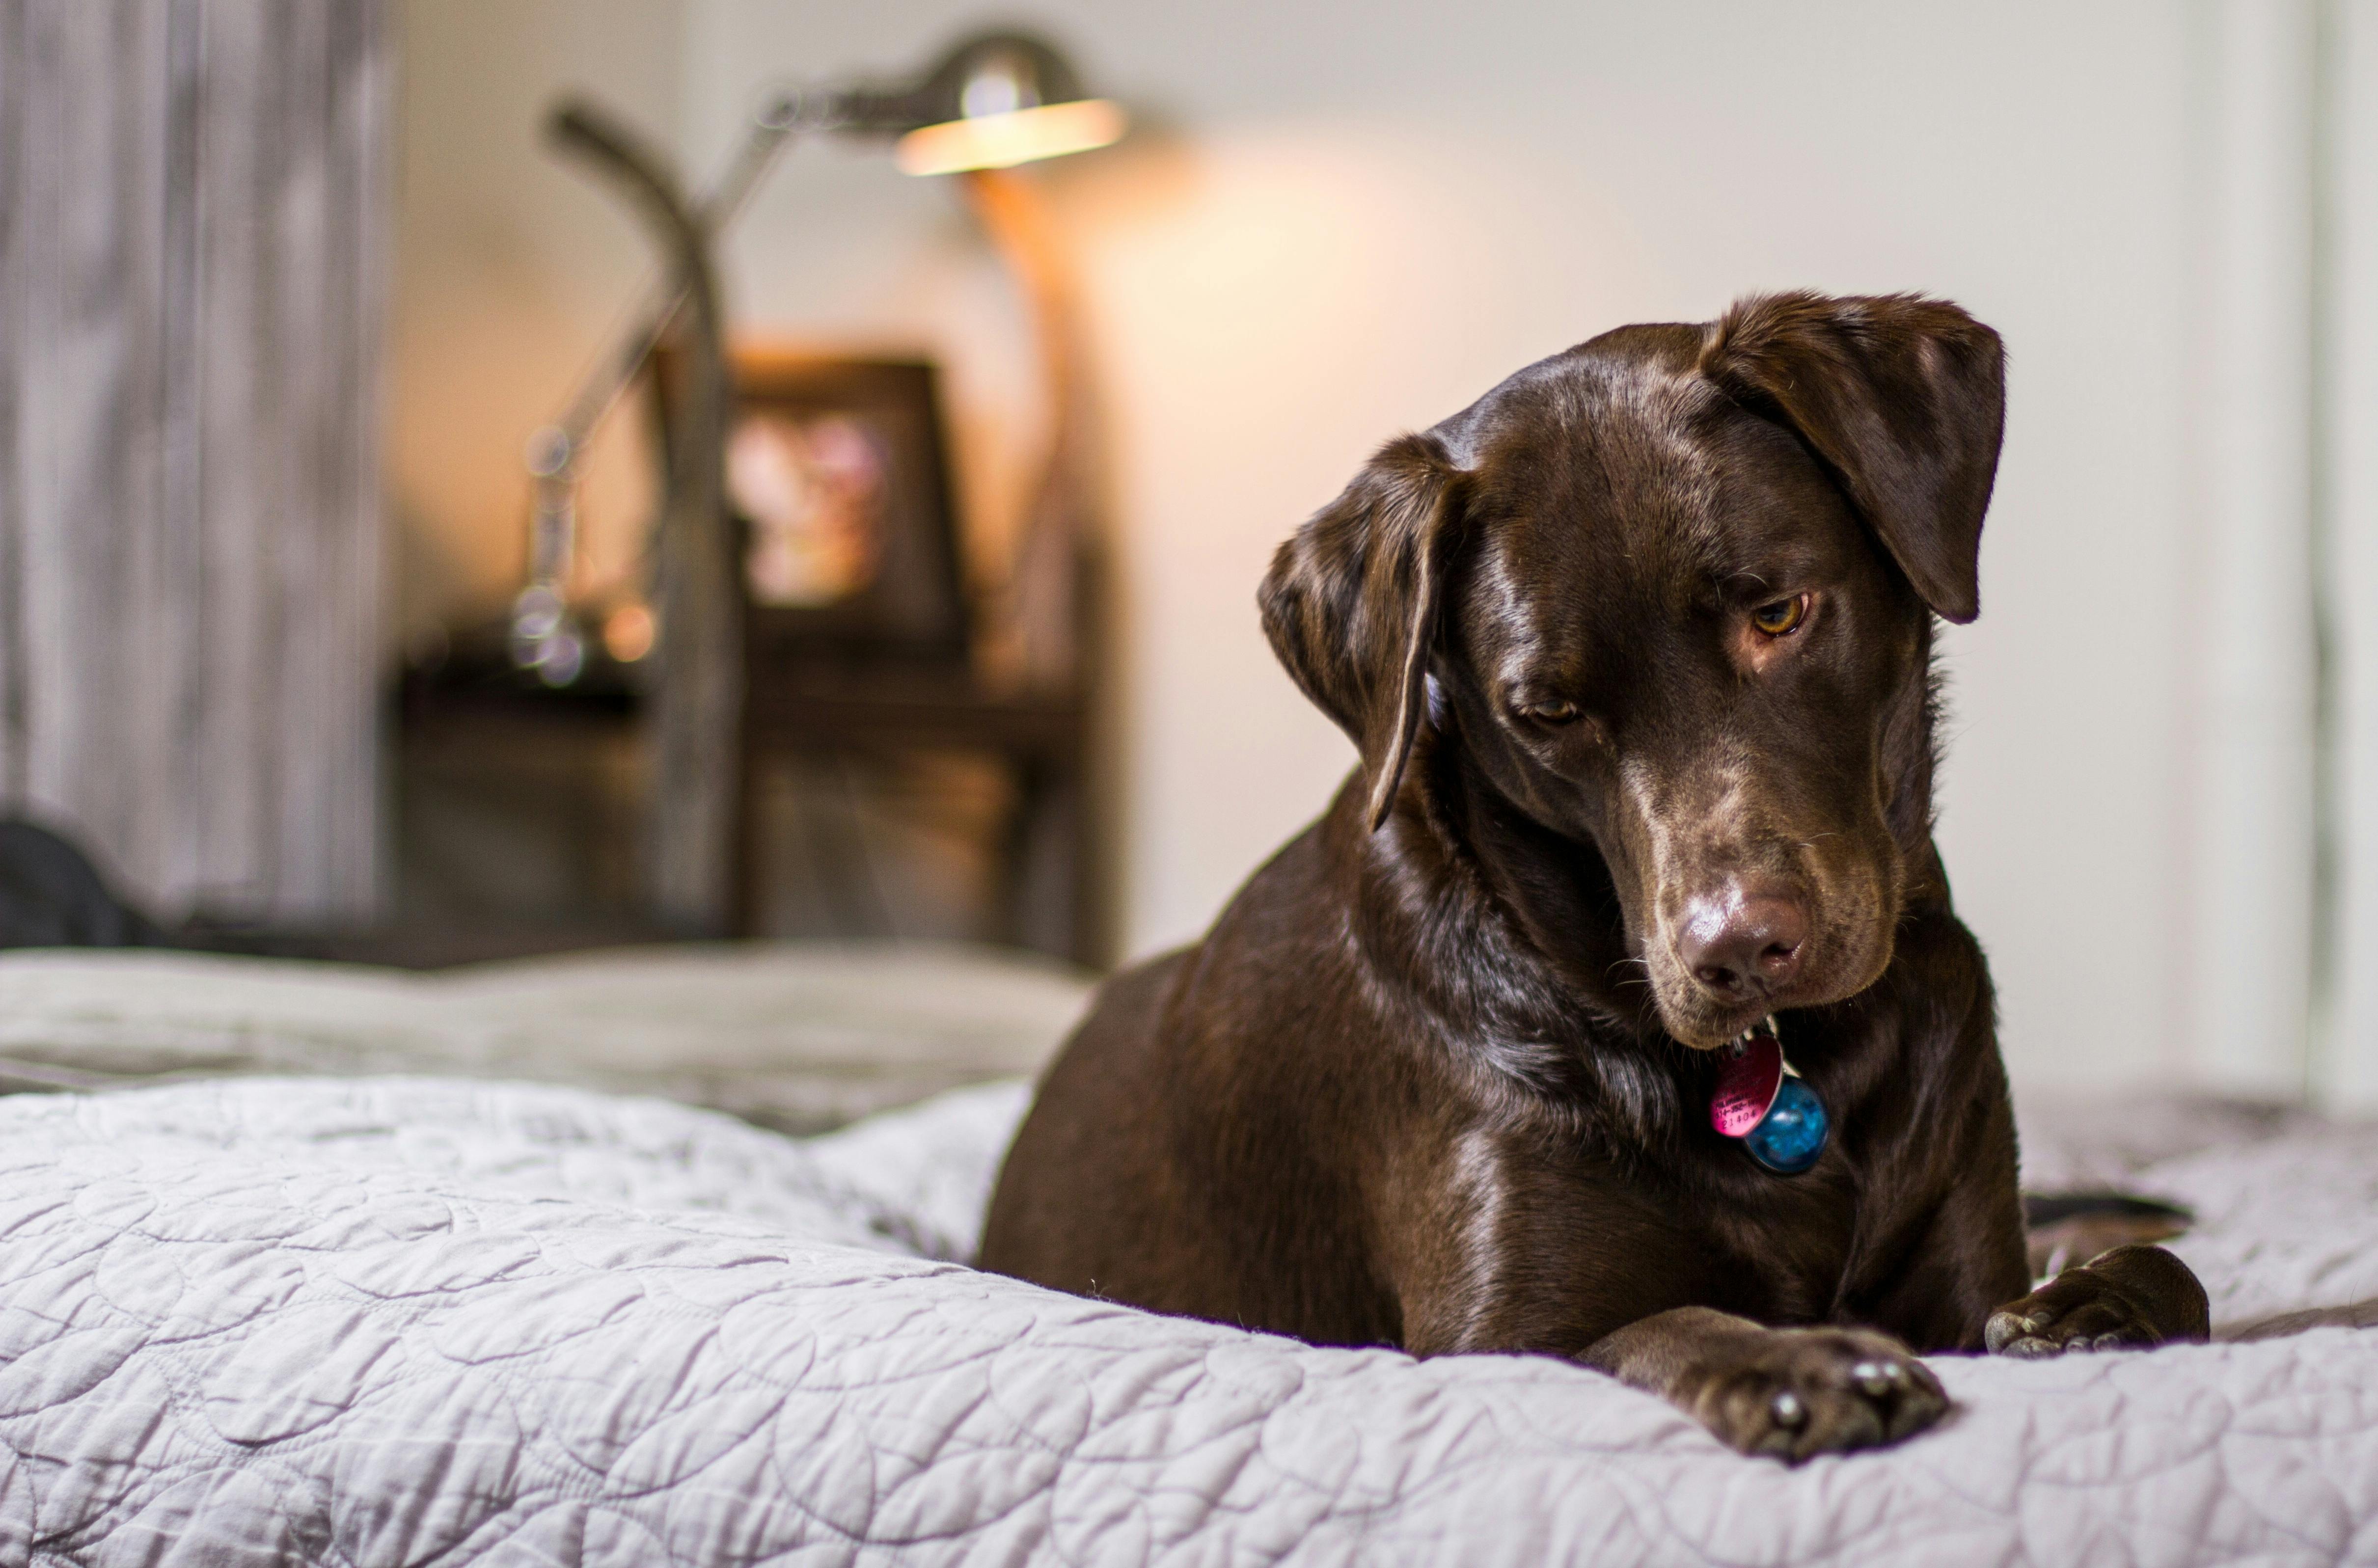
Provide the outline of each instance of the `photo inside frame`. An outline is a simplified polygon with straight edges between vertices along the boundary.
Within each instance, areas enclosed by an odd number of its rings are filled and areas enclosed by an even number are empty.
[[[786,411],[750,409],[738,415],[726,453],[728,499],[746,527],[744,563],[747,592],[754,605],[813,609],[843,604],[864,592],[876,581],[888,529],[893,457],[885,438],[859,417],[837,413],[808,417]]]
[[[735,403],[725,463],[728,502],[739,530],[748,619],[751,634],[763,644],[845,656],[962,658],[969,642],[969,624],[936,368],[926,361],[829,356],[801,352],[746,348],[731,355]],[[664,362],[659,378],[661,418],[667,430],[674,366]]]

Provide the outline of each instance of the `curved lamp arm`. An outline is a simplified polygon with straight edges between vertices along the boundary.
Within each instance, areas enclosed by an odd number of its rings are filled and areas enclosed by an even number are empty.
[[[568,580],[576,557],[578,463],[593,434],[685,311],[697,305],[708,324],[691,330],[697,361],[705,344],[723,359],[723,330],[707,242],[756,186],[793,124],[787,100],[781,100],[757,121],[741,154],[698,211],[690,206],[667,160],[622,122],[584,100],[568,100],[550,117],[546,133],[557,150],[583,162],[622,192],[653,233],[667,264],[635,325],[581,382],[560,420],[539,429],[529,442],[529,467],[535,483],[528,582],[514,603],[510,631],[514,662],[558,687],[574,681],[583,659],[582,639],[569,612]]]
[[[584,661],[584,642],[570,613],[566,583],[576,552],[575,496],[579,456],[594,431],[681,317],[687,384],[673,437],[658,560],[659,670],[650,712],[655,733],[655,889],[662,913],[694,929],[717,930],[727,912],[742,712],[741,565],[726,504],[725,450],[731,401],[711,242],[755,187],[790,137],[801,129],[902,137],[898,161],[912,174],[993,168],[1104,145],[1122,134],[1124,116],[1111,102],[1087,99],[1068,62],[1050,44],[1027,34],[991,31],[959,41],[924,78],[893,87],[847,87],[780,93],[755,119],[741,150],[705,201],[691,201],[665,159],[621,123],[585,102],[570,102],[549,123],[557,146],[586,162],[624,194],[667,261],[663,278],[616,351],[597,362],[558,423],[537,432],[529,457],[536,485],[531,581],[513,604],[512,658],[555,687],[571,684]],[[1023,192],[986,176],[969,191],[1009,258],[1039,257],[1025,267],[1059,411],[1034,513],[1044,549],[1081,534],[1072,523],[1084,494],[1071,319],[1061,278]],[[1075,666],[1077,652],[1063,634],[1052,646],[1025,651],[1025,674],[1045,679]],[[1026,573],[1035,582],[1070,589],[1075,571]]]
[[[558,146],[582,158],[620,190],[665,258],[670,305],[661,317],[678,316],[685,380],[670,446],[666,507],[659,532],[657,676],[650,715],[655,734],[655,893],[662,916],[694,931],[716,931],[727,918],[728,845],[733,832],[742,677],[741,592],[734,533],[727,515],[724,473],[730,393],[708,225],[688,200],[665,159],[622,125],[586,102],[572,102],[555,114],[550,131]],[[566,448],[553,473],[539,475],[541,521],[552,494],[564,508],[574,479]],[[640,365],[648,347],[638,344],[634,363]],[[567,571],[567,553],[552,568]]]

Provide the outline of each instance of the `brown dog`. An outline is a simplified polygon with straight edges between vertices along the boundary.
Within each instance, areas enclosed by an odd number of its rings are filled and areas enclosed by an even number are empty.
[[[1392,442],[1279,553],[1260,595],[1267,633],[1299,686],[1356,740],[1363,761],[1327,815],[1254,876],[1202,943],[1114,976],[1050,1075],[1009,1155],[989,1215],[982,1266],[1071,1291],[1333,1344],[1567,1355],[1669,1398],[1737,1448],[1793,1457],[1894,1440],[1935,1421],[1947,1401],[1912,1349],[2048,1352],[2205,1335],[2204,1293],[2168,1252],[2124,1247],[2028,1296],[2013,1129],[1983,954],[1955,915],[1930,836],[1935,705],[1930,619],[1977,614],[1977,546],[2001,438],[2000,340],[1955,306],[1915,297],[1749,299],[1714,324],[1627,327],[1525,369],[1435,429]],[[1768,1015],[1832,1130],[1812,1169],[1774,1175],[1711,1122],[1722,1051]]]

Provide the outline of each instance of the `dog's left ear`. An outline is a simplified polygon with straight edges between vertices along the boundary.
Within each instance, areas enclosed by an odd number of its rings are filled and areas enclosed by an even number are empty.
[[[1790,425],[1830,468],[1924,602],[1949,622],[1970,623],[1978,614],[1978,546],[2001,443],[2004,402],[2002,345],[1997,334],[1953,305],[1913,295],[1832,298],[1805,292],[1746,298],[1710,329],[1699,359],[1700,370],[1739,400]]]
[[[1303,691],[1354,739],[1370,777],[1367,823],[1375,832],[1391,808],[1423,716],[1429,658],[1435,644],[1446,581],[1461,528],[1465,477],[1436,437],[1410,435],[1386,444],[1344,490],[1279,548],[1257,596],[1263,625],[1276,653]]]

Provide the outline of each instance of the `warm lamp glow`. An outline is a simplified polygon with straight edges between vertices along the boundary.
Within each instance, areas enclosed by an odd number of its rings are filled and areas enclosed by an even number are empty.
[[[904,173],[914,175],[943,174],[976,169],[997,168],[1105,147],[1121,138],[1128,122],[1122,109],[1111,101],[1092,99],[1065,102],[953,120],[917,128],[901,137],[895,148],[895,164]]]

